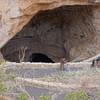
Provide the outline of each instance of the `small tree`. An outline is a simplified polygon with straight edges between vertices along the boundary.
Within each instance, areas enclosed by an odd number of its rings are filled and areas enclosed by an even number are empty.
[[[28,48],[23,46],[23,48],[22,46],[19,50],[19,62],[23,62],[25,59],[26,51]]]

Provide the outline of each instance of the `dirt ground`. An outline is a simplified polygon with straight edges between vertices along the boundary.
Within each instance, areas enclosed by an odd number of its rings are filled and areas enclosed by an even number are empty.
[[[59,63],[50,64],[40,63],[19,63],[2,62],[2,63],[0,66],[0,95],[1,93],[0,99],[1,100],[100,100],[100,95],[99,97],[100,91],[100,69],[98,68],[91,68],[91,63],[86,62],[82,63],[81,62],[79,63],[65,64],[64,68],[66,69],[63,71],[61,71],[59,67]],[[73,98],[77,98],[78,99],[71,99]],[[3,99],[1,99],[1,98],[5,98]]]

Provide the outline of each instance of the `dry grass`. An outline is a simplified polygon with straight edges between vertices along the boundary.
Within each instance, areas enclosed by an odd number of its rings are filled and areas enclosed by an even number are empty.
[[[4,96],[0,96],[0,100],[12,100],[8,97]]]

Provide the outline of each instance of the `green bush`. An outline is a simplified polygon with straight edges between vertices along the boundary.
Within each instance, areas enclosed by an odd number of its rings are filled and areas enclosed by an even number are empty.
[[[28,100],[28,96],[24,93],[20,93],[17,98],[19,99],[17,100]]]
[[[51,97],[47,95],[41,95],[39,98],[39,100],[51,100]]]
[[[4,84],[0,83],[0,93],[6,92],[7,90],[6,86]]]
[[[80,91],[78,92],[71,92],[65,95],[64,100],[88,100],[88,97],[84,91]]]

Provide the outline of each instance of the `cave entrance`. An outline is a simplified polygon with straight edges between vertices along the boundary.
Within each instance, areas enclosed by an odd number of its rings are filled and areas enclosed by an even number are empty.
[[[32,53],[34,54],[30,55],[29,61],[32,62],[40,62],[49,63],[53,63],[55,62],[46,55],[41,53]]]
[[[50,10],[42,11],[39,12],[34,16],[33,17],[28,24],[24,26],[22,30],[16,34],[16,36],[11,39],[2,49],[1,51],[5,59],[9,61],[16,62],[22,61],[27,62],[29,61],[31,54],[31,62],[43,62],[59,62],[61,58],[66,58],[67,61],[71,61],[77,58],[79,61],[88,57],[90,53],[85,53],[88,52],[89,52],[89,45],[87,44],[91,43],[95,36],[95,29],[92,21],[93,17],[92,8],[91,6],[64,6]],[[85,55],[80,55],[83,54]]]

